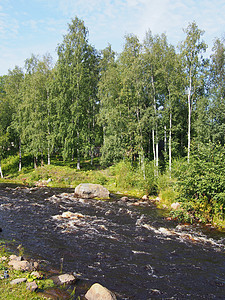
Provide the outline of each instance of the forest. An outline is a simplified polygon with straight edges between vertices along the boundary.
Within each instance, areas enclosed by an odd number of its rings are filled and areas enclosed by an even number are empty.
[[[0,77],[0,174],[2,178],[8,175],[3,163],[12,157],[18,157],[18,173],[22,170],[24,161],[30,156],[34,167],[52,163],[52,158],[64,161],[75,161],[79,171],[84,160],[90,160],[90,165],[97,158],[102,168],[118,164],[124,177],[132,173],[138,182],[140,178],[148,194],[160,194],[165,202],[179,201],[182,205],[180,210],[173,212],[178,217],[190,222],[197,219],[203,222],[212,222],[224,228],[225,196],[225,84],[225,42],[223,38],[215,38],[213,48],[209,57],[206,56],[207,45],[204,41],[204,33],[195,22],[190,23],[184,31],[186,38],[176,46],[169,44],[165,33],[154,35],[149,29],[142,42],[133,34],[127,34],[124,38],[124,45],[121,53],[115,53],[110,45],[102,50],[98,50],[88,42],[89,33],[83,21],[76,17],[68,25],[68,32],[62,39],[62,43],[57,46],[58,59],[55,64],[49,53],[43,56],[31,55],[22,67],[16,66],[5,75]],[[129,184],[136,185],[135,180],[131,179]]]

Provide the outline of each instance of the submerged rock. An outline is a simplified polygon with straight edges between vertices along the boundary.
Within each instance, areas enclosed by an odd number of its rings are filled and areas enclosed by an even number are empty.
[[[97,198],[108,199],[110,194],[108,190],[106,188],[99,184],[83,183],[81,184],[79,184],[75,189],[75,195],[77,195],[79,197],[87,199]]]
[[[116,296],[109,290],[101,285],[97,283],[96,283],[91,286],[91,287],[85,295],[85,298],[88,300],[116,300]]]

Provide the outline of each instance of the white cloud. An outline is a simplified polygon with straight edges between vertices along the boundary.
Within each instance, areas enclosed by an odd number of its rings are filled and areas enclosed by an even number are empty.
[[[19,64],[33,52],[43,54],[48,51],[54,51],[58,43],[62,41],[63,37],[67,30],[67,23],[70,23],[71,19],[77,16],[84,21],[90,33],[90,42],[95,45],[97,49],[103,49],[110,42],[114,50],[119,52],[122,50],[123,38],[126,33],[135,33],[141,40],[145,37],[145,32],[149,29],[155,34],[167,33],[169,42],[175,45],[186,37],[182,29],[187,27],[189,22],[196,21],[200,29],[204,29],[205,33],[204,37],[207,43],[212,43],[213,37],[220,37],[225,30],[225,19],[223,13],[225,10],[225,0],[115,0],[32,0],[34,6],[30,5],[26,10],[26,0],[0,0],[0,35],[1,41],[0,48],[0,66],[3,71],[3,65],[8,64],[12,65]],[[32,11],[31,7],[36,7],[37,4],[45,13],[41,15],[38,11]],[[1,46],[9,47],[3,51]],[[17,51],[18,48],[22,50]]]

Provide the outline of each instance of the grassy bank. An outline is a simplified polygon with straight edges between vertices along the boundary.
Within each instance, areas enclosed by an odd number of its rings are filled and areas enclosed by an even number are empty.
[[[22,300],[26,299],[35,300],[41,300],[47,298],[39,295],[35,292],[30,292],[32,291],[27,290],[25,281],[19,284],[13,285],[11,283],[12,280],[20,278],[27,278],[28,283],[34,280],[33,279],[30,272],[26,272],[15,270],[10,266],[8,264],[9,260],[9,256],[12,254],[8,248],[8,244],[11,242],[6,242],[0,239],[0,299],[15,300]],[[37,283],[40,290],[44,291],[43,290],[53,285],[53,281],[48,279],[44,279],[40,280],[36,280]],[[7,272],[7,276],[3,277],[5,272]]]

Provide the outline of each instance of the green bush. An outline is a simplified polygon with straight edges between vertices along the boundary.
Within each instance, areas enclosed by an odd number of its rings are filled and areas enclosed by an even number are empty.
[[[177,180],[176,182],[177,198],[176,200],[182,203],[185,210],[187,211],[186,203],[189,203],[189,212],[194,218],[202,221],[203,222],[210,222],[215,218],[215,214],[219,214],[221,220],[224,220],[225,202],[225,148],[220,145],[212,146],[212,144],[206,145],[198,145],[198,148],[192,148],[192,155],[189,162],[182,160],[179,164],[177,163],[173,175],[175,175]]]

